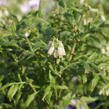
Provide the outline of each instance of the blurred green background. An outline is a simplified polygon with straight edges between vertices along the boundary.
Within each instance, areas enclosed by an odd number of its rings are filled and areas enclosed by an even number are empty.
[[[16,15],[23,15],[31,11],[35,8],[35,10],[38,10],[39,8],[40,5],[42,9],[42,12],[46,15],[48,15],[49,14],[51,10],[53,10],[56,5],[56,3],[57,1],[61,1],[62,0],[0,0],[0,7],[7,7],[10,11],[12,13]],[[106,14],[104,15],[109,16],[109,0],[80,0],[80,2],[83,2],[84,1],[83,5],[84,4],[92,4],[93,9],[94,8],[98,8],[99,9],[99,13],[100,11],[103,15]],[[21,8],[23,8],[24,12],[23,12]],[[65,0],[68,1],[73,1],[71,0]],[[29,5],[28,2],[31,2]],[[28,10],[26,13],[25,10]],[[75,1],[77,0],[72,0]],[[37,7],[36,5],[37,3]],[[32,6],[29,6],[30,5]]]

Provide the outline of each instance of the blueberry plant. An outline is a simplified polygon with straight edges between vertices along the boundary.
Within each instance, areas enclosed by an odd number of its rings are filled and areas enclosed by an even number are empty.
[[[104,2],[96,1],[96,3],[91,0],[84,1],[84,3],[80,0],[58,0],[54,11],[47,13],[46,16],[41,13],[41,9],[36,12],[31,12],[26,15],[19,21],[15,15],[11,14],[11,12],[9,16],[4,16],[0,22],[0,109],[62,109],[67,108],[68,105],[74,105],[73,100],[77,101],[75,105],[76,109],[81,109],[81,105],[85,109],[91,109],[87,104],[99,101],[92,109],[108,109],[109,107],[109,49],[109,23],[107,19],[108,15],[106,17],[105,12],[109,10],[105,7]]]

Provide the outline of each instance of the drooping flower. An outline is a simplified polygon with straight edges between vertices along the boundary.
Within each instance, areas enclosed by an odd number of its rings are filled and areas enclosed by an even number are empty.
[[[49,48],[48,53],[49,55],[53,55],[55,49],[54,44],[53,40],[52,42],[51,40],[48,45],[48,50]]]
[[[58,51],[59,50],[55,49],[53,55],[56,59],[59,55]]]
[[[58,54],[60,58],[66,55],[63,43],[60,41],[59,41]]]
[[[61,58],[66,55],[66,54],[63,43],[57,39],[56,40],[50,41],[48,45],[48,54],[51,55],[52,55],[56,58],[59,58],[57,57]]]

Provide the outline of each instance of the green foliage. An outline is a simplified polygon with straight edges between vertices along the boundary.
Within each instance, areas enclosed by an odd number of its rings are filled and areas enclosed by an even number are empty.
[[[87,104],[98,100],[104,103],[100,103],[93,109],[98,109],[103,106],[108,109],[109,107],[108,99],[109,93],[109,48],[108,50],[109,42],[109,31],[108,33],[109,22],[103,20],[101,16],[105,15],[105,11],[96,12],[92,10],[97,4],[89,0],[83,4],[79,4],[79,0],[59,0],[56,5],[56,9],[50,13],[46,18],[42,15],[40,10],[36,12],[32,12],[25,16],[24,16],[20,22],[15,16],[11,15],[4,18],[4,24],[3,21],[0,25],[0,108],[3,109],[62,109],[66,106],[70,104],[72,99],[76,100],[78,101],[76,105],[77,109],[80,109],[81,106],[85,107],[85,109],[89,109]],[[48,55],[48,46],[49,42],[55,39],[59,39],[63,43],[66,53],[66,55],[61,58],[56,58],[53,56]],[[96,7],[98,9],[103,9],[103,3],[98,3],[101,5]],[[72,79],[76,76],[76,80]]]

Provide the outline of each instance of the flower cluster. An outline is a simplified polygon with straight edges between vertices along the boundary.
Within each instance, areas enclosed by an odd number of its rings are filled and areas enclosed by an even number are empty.
[[[61,58],[66,55],[66,54],[63,43],[57,39],[54,40],[49,42],[48,47],[48,54],[51,55],[52,55],[56,58],[59,58],[57,57]]]

